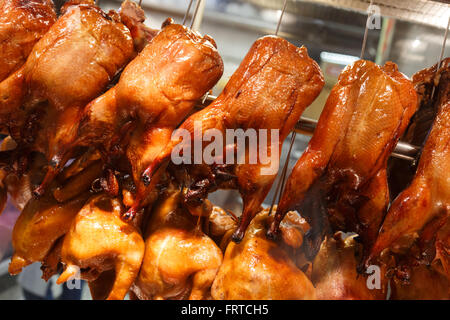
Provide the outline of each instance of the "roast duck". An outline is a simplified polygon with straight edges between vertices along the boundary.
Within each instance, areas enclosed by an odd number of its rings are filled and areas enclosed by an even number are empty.
[[[417,108],[417,95],[410,80],[400,73],[394,63],[389,62],[381,67],[369,61],[359,60],[344,69],[328,98],[314,134],[305,151],[294,167],[288,179],[273,222],[267,236],[276,237],[279,224],[288,210],[299,209],[302,215],[311,225],[311,231],[306,238],[308,254],[311,258],[316,254],[325,235],[331,235],[338,231],[357,233],[364,244],[366,253],[375,240],[389,203],[389,194],[386,171],[388,158]]]
[[[311,104],[320,92],[324,84],[323,76],[316,62],[309,57],[305,47],[298,48],[281,38],[273,36],[267,36],[257,40],[253,45],[239,67],[230,79],[223,91],[213,103],[204,109],[192,115],[182,123],[179,129],[187,131],[192,138],[188,142],[194,146],[196,140],[202,141],[202,137],[195,133],[195,126],[199,123],[201,133],[214,128],[222,133],[224,150],[218,150],[215,162],[210,164],[202,163],[186,168],[191,179],[184,177],[180,184],[186,184],[189,188],[184,200],[192,206],[197,204],[211,192],[221,188],[233,188],[238,189],[243,199],[243,211],[238,227],[233,235],[233,239],[238,242],[242,240],[246,229],[251,220],[260,209],[262,203],[271,187],[276,175],[280,155],[275,156],[275,161],[266,161],[260,157],[252,165],[248,158],[257,153],[256,149],[248,147],[237,154],[237,142],[233,141],[227,146],[225,141],[227,129],[242,130],[253,129],[257,131],[261,129],[267,129],[267,141],[272,141],[272,129],[277,129],[278,135],[275,144],[267,142],[267,157],[271,158],[271,153],[278,150],[286,137],[298,121],[305,108]],[[142,178],[147,185],[151,185],[158,171],[164,169],[169,161],[173,150],[179,141],[172,141],[147,168]],[[194,149],[190,148],[189,155],[182,154],[195,163]],[[209,143],[203,141],[203,149]],[[227,165],[234,160],[237,164]]]
[[[0,128],[3,139],[0,145],[0,210],[10,198],[21,211],[13,231],[14,252],[8,271],[15,275],[34,262],[41,263],[45,281],[56,275],[59,284],[77,279],[87,280],[93,299],[299,299],[449,299],[450,196],[449,157],[449,59],[415,74],[411,81],[390,61],[383,66],[361,59],[344,68],[331,91],[310,142],[286,180],[279,203],[271,209],[262,206],[278,172],[281,146],[308,106],[316,99],[325,84],[319,65],[308,56],[306,47],[298,47],[279,37],[267,36],[257,39],[221,93],[212,103],[198,111],[198,107],[222,76],[224,67],[214,39],[168,19],[156,30],[146,27],[144,11],[135,3],[125,0],[118,11],[104,12],[90,0],[72,0],[65,3],[58,18],[50,0],[5,0],[1,1],[0,34],[0,54]],[[211,203],[207,195],[219,189],[236,189],[243,199],[242,213],[227,211]],[[423,148],[413,164],[389,158],[399,139]]]
[[[408,187],[399,194],[392,204],[387,213],[375,242],[370,251],[368,263],[383,254],[394,254],[396,261],[396,275],[401,279],[407,281],[415,277],[414,272],[425,272],[414,270],[426,267],[442,274],[448,281],[450,274],[450,258],[449,254],[450,246],[450,212],[448,187],[450,179],[449,163],[450,148],[448,135],[450,134],[450,77],[449,60],[445,60],[442,66],[430,81],[437,82],[435,107],[437,112],[420,157],[416,172]],[[447,290],[447,298],[450,291]]]

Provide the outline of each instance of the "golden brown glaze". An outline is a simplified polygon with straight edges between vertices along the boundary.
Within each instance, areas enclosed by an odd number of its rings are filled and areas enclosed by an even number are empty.
[[[134,53],[133,42],[129,31],[123,24],[113,21],[94,5],[88,4],[70,5],[65,12],[41,39],[37,42],[24,65],[7,79],[0,84],[0,116],[1,124],[7,126],[12,136],[20,146],[44,153],[50,163],[50,176],[60,167],[63,156],[75,139],[82,110],[86,104],[101,93],[112,78],[128,61]],[[43,187],[36,191],[36,195],[43,195]],[[52,180],[47,177],[44,181],[44,187]]]
[[[390,299],[395,300],[450,300],[450,280],[427,266],[422,265],[413,269],[410,279],[405,282],[395,278],[391,283],[392,285],[392,293]]]
[[[417,111],[411,119],[407,129],[400,141],[409,143],[415,146],[423,147],[434,120],[438,111],[437,94],[432,95],[435,83],[437,68],[437,63],[431,67],[419,71],[412,76],[412,80],[418,95],[418,103],[419,107]],[[417,161],[411,162],[407,160],[391,157],[388,162],[388,179],[391,198],[394,199],[405,189],[409,186],[415,174],[417,167]],[[441,65],[445,68],[450,64],[450,58],[447,58],[442,61]]]
[[[205,233],[207,234],[218,243],[221,249],[225,250],[227,244],[232,232],[237,228],[238,219],[221,208],[216,206],[213,206],[208,217],[207,223],[205,229]],[[204,203],[208,203],[210,201],[205,198]]]
[[[313,232],[308,240],[312,248],[310,256],[314,256],[326,232],[332,234],[337,231],[357,232],[368,250],[375,239],[389,201],[386,172],[387,160],[415,111],[417,104],[417,97],[412,83],[397,70],[397,66],[390,62],[381,67],[369,61],[360,60],[344,69],[329,96],[313,136],[306,150],[296,164],[286,184],[274,222],[271,226],[268,235],[272,237],[276,236],[279,224],[288,210],[300,208],[302,214],[311,225]],[[314,208],[301,209],[301,205],[315,198],[322,205],[322,210]]]
[[[0,5],[0,82],[7,78],[10,74],[14,72],[24,64],[34,45],[48,30],[52,24],[56,21],[56,15],[52,0],[1,0]]]
[[[211,285],[222,262],[222,253],[215,243],[196,226],[195,219],[181,207],[181,201],[180,193],[176,191],[170,191],[167,195],[162,197],[155,206],[148,224],[145,240],[145,255],[139,275],[135,283],[133,290],[139,299],[181,299],[200,300],[208,298]]]
[[[42,177],[42,164],[46,163],[41,154],[33,164],[30,172],[19,179],[14,175],[9,175],[6,179],[6,184],[8,188],[8,192],[18,207],[25,205],[14,227],[12,244],[15,252],[10,265],[10,273],[15,274],[20,273],[21,269],[31,263],[39,261],[45,265],[44,260],[48,260],[47,256],[52,254],[53,249],[58,241],[68,230],[75,216],[89,197],[89,187],[100,172],[97,162],[78,170],[72,168],[71,172],[64,171],[61,177],[65,176],[65,181],[55,182],[51,185],[51,191],[40,199],[31,198],[31,186],[36,178],[35,175]],[[77,159],[72,166],[82,167]],[[53,193],[57,193],[57,197],[53,197]],[[51,268],[49,272],[53,272],[55,268]],[[93,170],[97,174],[92,174]]]
[[[119,300],[124,299],[139,271],[144,253],[144,242],[137,226],[123,221],[119,216],[122,210],[120,201],[105,194],[100,194],[91,198],[76,216],[64,239],[61,251],[61,261],[65,265],[65,269],[56,283],[62,283],[79,274],[81,278],[94,282],[92,289],[94,298],[105,298],[109,300]]]
[[[141,180],[141,175],[145,169],[167,145],[173,131],[192,109],[197,101],[219,80],[223,71],[223,63],[212,39],[207,36],[203,36],[181,25],[173,24],[169,21],[147,47],[125,68],[117,85],[87,106],[79,136],[82,144],[100,144],[109,151],[122,147],[131,166],[133,178],[137,187],[136,202],[127,214],[131,217],[147,203],[145,197],[148,192]],[[111,138],[116,136],[117,140]]]
[[[435,253],[431,265],[436,271],[447,277],[450,282],[450,254],[449,250],[450,244],[450,220],[448,217],[436,233],[436,237],[434,239],[434,243]],[[433,247],[433,242],[431,242],[431,246]]]
[[[387,289],[387,282],[384,273],[385,269],[381,270],[379,288],[371,286],[379,284],[375,283],[370,283],[371,290],[368,284],[369,279],[364,275],[357,273],[357,266],[360,261],[362,253],[362,246],[354,240],[354,235],[343,238],[343,234],[339,232],[332,237],[326,237],[322,243],[318,253],[313,261],[311,278],[316,289],[317,299],[322,300],[382,300],[386,299]]]
[[[23,268],[32,263],[43,261],[50,252],[56,241],[68,231],[72,221],[87,199],[90,193],[84,193],[64,203],[59,203],[50,196],[46,196],[40,199],[31,199],[27,204],[21,213],[13,229],[12,242],[14,253],[9,266],[9,273],[15,275],[21,272]]]
[[[270,128],[279,130],[278,148],[299,119],[304,110],[319,94],[324,84],[323,76],[317,63],[309,57],[305,47],[298,48],[282,38],[271,36],[267,36],[257,40],[253,45],[241,64],[231,78],[223,91],[211,105],[189,117],[180,127],[190,133],[192,144],[202,137],[194,136],[194,123],[199,122],[203,133],[209,129],[218,129],[225,139],[227,129],[267,129],[267,154],[270,158],[272,153]],[[256,164],[250,164],[248,160],[244,164],[230,165],[223,170],[235,178],[233,187],[239,189],[244,201],[243,215],[240,224],[233,237],[237,241],[241,240],[246,228],[253,217],[258,211],[276,176],[276,169],[270,173],[269,167],[278,168],[278,163],[264,163],[258,158]],[[203,172],[198,176],[192,171],[193,179],[192,192],[202,198],[206,197],[207,193],[221,187],[220,174],[214,171],[217,167],[204,164]],[[159,167],[163,167],[169,160],[172,151],[179,141],[172,141],[155,160],[147,170],[144,177],[149,180]],[[247,158],[250,152],[258,152],[247,147],[243,156]],[[209,143],[204,141],[203,149]],[[261,173],[265,168],[268,173]]]
[[[450,70],[447,64],[439,72],[439,85],[437,89],[438,99],[438,112],[430,133],[426,141],[415,176],[409,187],[402,192],[395,200],[389,210],[380,230],[378,237],[371,251],[371,258],[376,258],[387,248],[396,253],[404,253],[417,243],[421,247],[432,245],[436,248],[430,252],[422,252],[418,253],[419,260],[425,259],[428,264],[437,256],[450,280],[449,266],[450,260],[448,253],[450,249],[449,223],[450,217]]]
[[[256,215],[250,224],[241,243],[230,242],[226,249],[223,263],[214,281],[211,292],[212,298],[220,300],[244,300],[257,299],[266,300],[271,299],[275,300],[296,299],[307,300],[316,298],[315,290],[312,283],[302,271],[298,269],[289,253],[289,248],[285,243],[268,240],[265,235],[268,226],[271,221],[268,217],[268,210],[264,210]],[[292,226],[283,226],[288,230]]]
[[[143,9],[137,4],[129,0],[125,0],[121,5],[119,13],[120,21],[127,26],[131,33],[134,42],[135,50],[137,53],[142,51],[145,47],[153,38],[159,31],[148,27],[144,24],[145,18],[145,13]]]

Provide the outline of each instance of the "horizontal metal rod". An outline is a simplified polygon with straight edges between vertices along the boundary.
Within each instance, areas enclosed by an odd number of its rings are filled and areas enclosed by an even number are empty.
[[[420,147],[416,146],[410,144],[405,142],[399,141],[391,155],[393,157],[397,158],[411,161],[415,161],[416,157],[420,151]],[[295,129],[298,133],[305,135],[312,136],[317,125],[317,121],[316,120],[304,117],[301,117],[298,123],[296,124]],[[208,94],[205,99],[202,100],[203,107],[208,105],[218,97]]]

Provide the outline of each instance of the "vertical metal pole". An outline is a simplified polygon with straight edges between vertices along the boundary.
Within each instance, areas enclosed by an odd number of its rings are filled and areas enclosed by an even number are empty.
[[[194,13],[192,17],[190,28],[194,30],[198,30],[200,26],[202,20],[204,9],[204,4],[205,4],[203,0],[197,0],[197,1]]]
[[[287,172],[287,168],[289,161],[290,154],[293,146],[294,141],[295,141],[296,132],[295,129],[292,133],[291,142],[286,160],[284,165],[283,168],[280,179],[278,181],[273,199],[270,208],[268,215],[270,216],[273,210],[274,205],[277,198],[281,198],[282,185],[284,184],[285,179]],[[287,0],[284,0],[282,11],[280,15],[279,19],[275,33],[275,36],[277,36],[280,28],[282,19],[287,5]]]
[[[368,33],[368,24],[372,16],[372,15],[369,11],[368,16],[366,22],[365,30],[363,40],[361,52],[360,57],[360,59],[363,59],[365,51],[367,39]],[[373,2],[373,0],[371,0],[369,5],[369,9],[372,6]]]
[[[282,19],[285,11],[286,9],[287,4],[287,0],[284,0],[284,2],[281,14],[279,18],[275,33],[275,36],[277,36],[280,28]]]
[[[441,50],[440,56],[437,64],[436,73],[437,73],[441,66],[445,50],[446,42],[447,40],[450,23],[450,17],[449,15],[447,27],[444,34],[443,44]],[[436,88],[434,85],[432,91],[431,96],[431,100],[433,100]]]
[[[189,4],[183,19],[182,24],[183,25],[185,25],[187,18],[189,15],[190,10],[193,2],[193,0],[190,0]]]

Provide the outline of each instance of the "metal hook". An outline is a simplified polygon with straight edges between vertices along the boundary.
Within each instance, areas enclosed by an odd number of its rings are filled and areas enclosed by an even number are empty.
[[[191,20],[190,28],[192,29],[197,18],[198,11],[201,3],[203,1],[201,0],[197,0],[196,6]]]
[[[277,36],[280,28],[282,19],[286,9],[287,4],[287,0],[284,0],[284,2],[281,14],[279,18],[279,19],[275,33],[275,36]]]
[[[441,66],[445,50],[446,43],[448,35],[448,33],[450,25],[450,17],[449,15],[447,27],[444,34],[443,44],[442,46],[440,55],[436,70],[436,74],[438,72]],[[433,86],[431,95],[431,99],[432,101],[435,93],[436,87],[436,86]]]
[[[284,190],[286,176],[287,174],[287,169],[291,152],[292,148],[294,144],[296,135],[296,131],[293,131],[291,137],[290,145],[284,166],[279,180],[277,184],[277,185],[274,196],[272,200],[272,201],[268,215],[270,216],[273,210],[274,205],[277,198],[278,198],[278,203],[281,199],[281,196]]]
[[[193,0],[190,0],[189,4],[183,19],[182,25],[185,25],[187,18],[189,15],[190,10],[193,2]]]
[[[366,22],[365,30],[363,40],[360,57],[360,59],[364,59],[363,58],[365,51],[367,39],[368,33],[368,24],[372,16],[372,13],[370,12],[369,11],[368,16]],[[371,0],[369,5],[369,9],[372,6],[373,2],[373,0]]]

